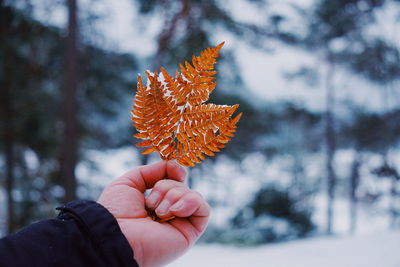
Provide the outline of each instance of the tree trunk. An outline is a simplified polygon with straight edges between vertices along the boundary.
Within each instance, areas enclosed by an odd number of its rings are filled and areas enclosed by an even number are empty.
[[[13,118],[13,111],[11,106],[10,89],[8,86],[3,83],[2,90],[2,103],[4,115],[3,121],[4,125],[4,143],[5,165],[5,183],[7,203],[7,232],[10,233],[14,231],[15,222],[13,205],[14,207],[14,202],[12,193],[13,189],[14,179],[15,181],[14,172],[15,163],[14,152],[14,138],[13,129],[14,125]]]
[[[158,37],[157,41],[158,45],[156,53],[153,59],[153,68],[156,69],[160,68],[163,62],[162,61],[163,53],[167,50],[177,31],[179,24],[180,20],[186,19],[190,12],[191,5],[190,0],[180,0],[181,9],[173,15],[169,14],[165,14],[165,18],[164,25],[163,29]],[[170,11],[171,9],[169,1],[165,1],[164,4],[165,11]]]
[[[11,68],[10,64],[5,64],[5,62],[10,62],[6,58],[8,54],[6,47],[3,47],[4,51],[3,58],[3,62],[0,70],[3,74],[3,78],[0,82],[0,93],[1,119],[4,131],[2,136],[3,142],[5,162],[5,179],[4,177],[7,203],[7,232],[11,234],[15,229],[14,202],[12,192],[15,178],[14,173],[15,163],[14,148],[15,144],[14,135],[14,110],[12,106],[12,98],[11,81],[6,77],[10,77]],[[0,0],[0,43],[7,38],[7,32],[10,20],[9,22],[8,9],[4,5],[2,0]]]
[[[391,182],[390,195],[390,199],[391,197],[390,204],[389,212],[390,214],[390,228],[391,230],[395,230],[397,228],[397,224],[399,213],[398,206],[396,205],[398,201],[397,182],[396,176],[392,176],[394,177],[389,177],[393,180]]]
[[[361,163],[361,158],[360,160],[361,154],[357,151],[353,161],[351,169],[350,186],[350,226],[349,231],[352,235],[355,232],[357,224],[357,198],[356,194],[359,183],[360,178],[359,171]]]
[[[65,190],[64,201],[68,202],[76,199],[76,180],[75,171],[78,155],[78,103],[77,98],[78,76],[78,63],[78,35],[77,6],[76,0],[66,0],[68,8],[68,33],[66,38],[65,79],[63,89],[63,104],[62,117],[64,126],[63,139],[61,147],[60,166],[60,174],[61,182]]]
[[[334,88],[333,83],[334,69],[334,65],[332,61],[328,60],[329,67],[327,71],[326,82],[326,101],[325,124],[325,131],[326,153],[326,166],[327,188],[327,196],[328,200],[327,207],[327,223],[326,234],[332,234],[334,211],[333,211],[335,192],[336,177],[333,165],[334,158],[336,147],[335,133],[334,126],[334,114],[333,110],[334,104]]]

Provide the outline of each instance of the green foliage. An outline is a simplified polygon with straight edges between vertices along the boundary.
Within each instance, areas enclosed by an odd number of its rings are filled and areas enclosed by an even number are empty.
[[[347,122],[343,122],[340,128],[340,142],[343,147],[353,146],[357,151],[366,151],[382,153],[391,147],[395,147],[399,145],[400,139],[400,111],[396,110],[389,112],[386,114],[379,114],[371,112],[359,111],[355,112],[353,119]]]
[[[374,173],[377,177],[384,178],[390,178],[395,180],[400,181],[400,174],[396,167],[394,166],[392,166],[386,163],[383,164],[383,165],[373,170],[373,175]]]
[[[44,25],[32,18],[26,13],[9,6],[0,6],[4,31],[0,32],[0,85],[10,92],[9,99],[1,99],[9,104],[11,112],[11,126],[4,123],[10,120],[4,110],[0,107],[0,136],[3,137],[8,130],[13,132],[14,172],[15,179],[14,184],[17,198],[14,206],[18,228],[42,217],[47,217],[61,197],[58,175],[62,126],[60,117],[61,113],[61,87],[64,76],[64,39],[61,30],[55,27]],[[79,131],[82,148],[108,148],[120,146],[129,142],[131,134],[131,128],[129,124],[129,110],[136,66],[136,60],[130,55],[114,53],[83,44],[80,51],[80,75],[79,100],[81,113]],[[5,155],[5,146],[2,138],[0,145],[1,160]],[[1,169],[0,174],[4,178],[4,168]],[[126,114],[122,114],[120,110],[127,110]],[[37,205],[38,202],[47,204]]]
[[[347,51],[342,54],[338,55],[341,61],[345,62],[348,66],[357,73],[374,82],[380,84],[385,84],[389,82],[395,81],[400,79],[400,53],[399,48],[380,39],[376,39],[366,44],[360,51]]]
[[[235,138],[231,141],[230,145],[225,148],[224,153],[236,159],[243,159],[247,153],[257,152],[261,152],[269,157],[281,154],[289,153],[294,149],[292,141],[287,139],[303,136],[302,140],[292,140],[295,142],[301,142],[300,147],[304,153],[317,151],[321,149],[322,143],[310,141],[320,139],[320,129],[322,121],[322,115],[316,112],[312,112],[300,106],[290,103],[271,103],[264,107],[259,107],[246,100],[239,96],[230,94],[220,94],[216,93],[211,97],[211,101],[218,104],[222,103],[229,104],[237,103],[240,105],[238,110],[244,114],[243,118],[238,124],[238,129]],[[289,135],[288,137],[288,131],[296,136]]]
[[[321,0],[317,5],[314,12],[315,16],[311,22],[311,32],[315,34],[314,36],[323,40],[331,40],[335,38],[345,37],[352,33],[361,29],[373,20],[372,12],[377,8],[381,7],[385,2],[385,0],[340,0],[336,1],[326,0]]]
[[[118,147],[130,144],[132,131],[130,125],[126,122],[129,117],[129,110],[131,103],[132,88],[135,88],[134,79],[137,63],[131,55],[118,53],[107,51],[91,46],[87,46],[83,48],[81,60],[82,74],[83,78],[80,84],[80,90],[79,99],[81,111],[81,123],[82,135],[84,148],[100,149]],[[126,113],[120,112],[127,109]]]
[[[382,39],[384,37],[371,37],[368,33],[368,27],[375,23],[375,14],[379,9],[388,8],[384,5],[391,1],[379,0],[354,0],[348,1],[343,0],[337,1],[321,0],[316,5],[309,20],[308,31],[307,35],[303,38],[297,37],[300,41],[294,45],[304,46],[305,49],[316,49],[322,52],[325,59],[342,65],[350,69],[353,73],[358,74],[375,83],[382,84],[398,80],[400,77],[400,52],[395,43]],[[332,41],[340,41],[343,47],[340,51],[336,51],[331,47]]]
[[[157,0],[137,0],[137,1],[139,5],[139,9],[140,13],[147,14],[152,12],[156,6]]]
[[[303,205],[300,199],[295,198],[287,191],[279,189],[273,186],[265,186],[258,191],[254,197],[244,208],[240,209],[237,213],[231,220],[229,228],[221,228],[211,227],[205,234],[202,240],[206,242],[216,242],[243,245],[257,245],[273,242],[277,242],[309,236],[316,227],[311,220],[311,209]]]
[[[263,147],[258,146],[259,138],[267,134],[271,134],[276,126],[277,120],[277,114],[273,113],[270,109],[261,110],[242,98],[231,94],[219,94],[216,92],[211,98],[211,102],[218,104],[231,104],[235,103],[239,104],[239,111],[245,113],[245,118],[239,121],[238,125],[238,129],[236,133],[236,138],[233,138],[229,145],[225,148],[224,153],[229,155],[237,159],[243,158],[246,153],[263,150]],[[246,143],[242,141],[246,139]]]
[[[153,62],[154,68],[164,67],[168,70],[170,66],[173,70],[176,62],[181,62],[205,48],[215,45],[213,42],[220,42],[224,40],[215,40],[215,34],[216,30],[222,30],[242,38],[247,42],[255,47],[262,47],[261,39],[266,39],[271,38],[272,34],[268,30],[269,25],[259,25],[238,21],[219,1],[213,0],[175,1],[170,0],[162,1],[153,1],[133,0],[138,5],[140,14],[151,16],[159,16],[163,21],[163,26],[157,37],[157,51],[154,56]],[[256,5],[264,5],[259,1],[247,1],[251,4]]]
[[[61,48],[54,45],[58,31],[54,28],[47,28],[38,23],[30,18],[26,18],[16,11],[9,7],[5,7],[8,27],[7,37],[0,44],[0,75],[1,84],[10,88],[11,95],[9,101],[12,111],[16,113],[14,117],[14,121],[13,125],[15,134],[14,138],[18,143],[27,145],[35,151],[42,150],[40,154],[41,158],[47,158],[54,153],[54,146],[57,142],[54,134],[56,130],[54,122],[57,114],[48,110],[56,110],[58,104],[58,100],[55,94],[56,87],[55,85],[60,81],[55,79],[54,69],[61,69],[60,61],[56,59],[56,54],[61,52]],[[2,135],[7,129],[1,127],[0,131]],[[3,121],[5,114],[0,114]],[[47,102],[47,106],[42,104]]]
[[[298,200],[290,196],[289,192],[272,187],[264,187],[258,192],[256,194],[253,200],[244,208],[238,212],[236,216],[232,220],[232,224],[234,228],[245,229],[255,229],[258,231],[262,241],[267,242],[279,241],[285,239],[297,237],[303,237],[310,233],[315,228],[311,220],[311,210],[305,208],[301,206]],[[279,226],[274,224],[278,222],[281,223],[285,223],[283,229],[279,229]]]

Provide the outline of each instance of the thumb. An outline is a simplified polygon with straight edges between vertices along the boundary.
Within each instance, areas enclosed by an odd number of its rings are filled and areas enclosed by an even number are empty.
[[[112,184],[122,184],[127,185],[136,189],[143,193],[147,189],[151,189],[159,180],[166,179],[170,179],[175,180],[183,183],[187,175],[186,169],[174,161],[164,161],[166,160],[148,165],[138,166],[127,172],[120,177],[115,180]]]

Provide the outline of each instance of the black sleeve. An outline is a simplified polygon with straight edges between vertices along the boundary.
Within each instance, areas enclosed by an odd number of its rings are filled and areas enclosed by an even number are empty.
[[[139,266],[134,259],[132,250],[129,244],[111,213],[99,204],[93,201],[76,201],[58,208],[61,212],[56,219],[45,220],[31,225],[15,233],[0,239],[0,267],[10,266],[14,267],[29,266],[71,266],[75,267],[84,266]]]

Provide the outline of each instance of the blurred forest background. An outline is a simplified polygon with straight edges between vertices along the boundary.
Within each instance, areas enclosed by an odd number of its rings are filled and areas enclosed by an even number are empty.
[[[120,1],[92,0],[0,0],[0,236],[36,221],[53,216],[57,205],[77,198],[96,199],[104,186],[119,174],[136,165],[158,160],[156,155],[144,158],[135,147],[129,112],[135,91],[137,74],[163,66],[170,71],[177,69],[177,64],[206,48],[226,41],[218,64],[217,87],[212,96],[211,103],[238,104],[243,114],[236,136],[223,152],[190,170],[189,185],[203,194],[213,206],[213,217],[203,241],[252,245],[322,234],[353,233],[374,229],[400,228],[400,0],[240,0],[236,1],[200,0],[128,0]]]

